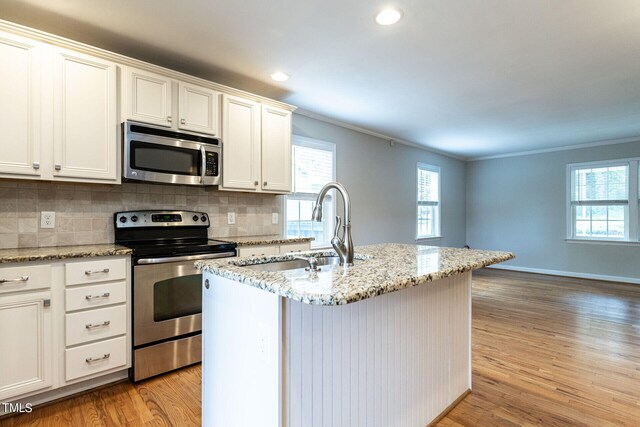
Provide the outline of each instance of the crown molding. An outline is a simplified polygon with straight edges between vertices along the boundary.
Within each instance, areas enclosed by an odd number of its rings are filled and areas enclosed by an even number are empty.
[[[116,63],[120,65],[129,66],[164,75],[174,79],[209,88],[227,94],[237,96],[284,109],[288,111],[295,111],[296,107],[292,105],[234,88],[153,64],[69,39],[8,21],[0,19],[0,30],[13,34],[59,47],[73,50],[77,52],[99,57]]]
[[[327,116],[301,108],[299,108],[294,112],[297,114],[314,119],[337,126],[361,133],[376,137],[386,141],[390,141],[415,148],[435,154],[454,159],[464,161],[468,160],[464,157],[458,156],[442,151],[428,147],[419,144],[394,137],[377,132],[339,120],[327,117]]]
[[[640,142],[640,136],[631,137],[616,139],[585,143],[580,144],[563,146],[544,149],[507,153],[498,155],[470,158],[466,161],[479,161],[496,159],[522,156],[540,154],[554,152],[588,148],[602,146],[622,144],[634,142]]]

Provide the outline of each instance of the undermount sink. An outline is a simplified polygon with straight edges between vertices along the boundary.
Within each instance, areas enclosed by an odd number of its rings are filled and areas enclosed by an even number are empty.
[[[244,268],[260,271],[282,271],[300,269],[309,267],[309,261],[302,259],[294,259],[290,260],[276,261],[271,262],[241,266]],[[337,256],[316,256],[318,267],[327,266],[339,265],[341,259]],[[355,259],[354,262],[361,262],[362,260]]]

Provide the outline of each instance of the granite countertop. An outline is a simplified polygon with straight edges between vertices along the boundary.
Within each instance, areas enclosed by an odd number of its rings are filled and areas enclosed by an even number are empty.
[[[35,261],[60,260],[63,259],[121,255],[128,255],[132,253],[131,249],[115,244],[101,244],[99,245],[58,246],[48,247],[30,248],[4,249],[0,250],[0,264],[5,263],[11,263]]]
[[[310,242],[315,239],[312,237],[301,237],[289,238],[283,235],[264,235],[260,236],[243,236],[227,237],[219,238],[222,240],[236,242],[238,247],[250,246],[283,244],[298,243]]]
[[[379,244],[355,247],[356,260],[354,266],[345,269],[339,266],[322,266],[319,273],[311,273],[301,269],[276,272],[269,272],[247,269],[243,265],[259,264],[274,261],[290,260],[295,257],[284,255],[260,258],[245,258],[221,260],[197,261],[196,266],[204,271],[295,300],[308,304],[327,305],[343,305],[379,295],[430,282],[511,259],[515,257],[511,252],[505,252],[400,244]],[[312,254],[318,256],[335,255],[334,251],[310,251],[303,254]]]

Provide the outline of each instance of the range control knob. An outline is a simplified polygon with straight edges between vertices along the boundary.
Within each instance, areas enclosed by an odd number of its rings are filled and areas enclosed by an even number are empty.
[[[201,219],[202,222],[206,222],[207,219],[205,215],[202,215],[200,219]]]
[[[194,222],[197,222],[199,218],[198,217],[197,215],[194,215],[192,218]]]
[[[127,222],[127,218],[123,216],[119,218],[119,221],[124,224],[125,223]]]
[[[136,222],[138,221],[138,217],[135,215],[134,214],[131,218],[131,221],[135,223]]]

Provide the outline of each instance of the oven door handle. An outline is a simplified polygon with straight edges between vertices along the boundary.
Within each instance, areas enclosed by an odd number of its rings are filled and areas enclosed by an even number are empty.
[[[145,258],[137,260],[137,264],[141,265],[158,264],[176,262],[190,261],[223,258],[232,257],[236,256],[236,252],[220,252],[222,253],[208,254],[195,255],[183,256],[172,257],[156,258]]]

